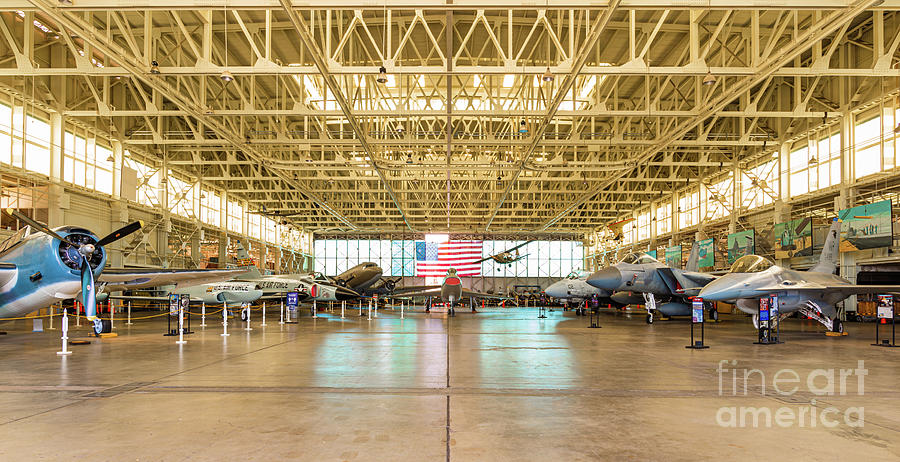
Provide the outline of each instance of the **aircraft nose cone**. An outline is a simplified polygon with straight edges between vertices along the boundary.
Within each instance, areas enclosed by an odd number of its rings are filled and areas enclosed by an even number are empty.
[[[554,283],[545,290],[545,292],[548,296],[556,298],[565,298],[567,294],[562,285],[558,283]]]
[[[594,287],[605,290],[613,290],[619,287],[622,281],[622,273],[616,268],[612,267],[608,267],[593,273],[587,280],[587,283]]]
[[[699,297],[706,301],[722,301],[736,299],[738,290],[735,289],[735,285],[728,281],[723,279],[719,279],[708,284],[699,292],[698,297]]]

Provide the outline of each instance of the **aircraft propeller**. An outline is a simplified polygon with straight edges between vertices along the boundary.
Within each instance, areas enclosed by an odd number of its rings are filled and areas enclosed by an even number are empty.
[[[87,319],[93,323],[95,332],[99,333],[102,329],[102,321],[97,317],[96,300],[96,291],[93,271],[91,269],[89,259],[96,252],[97,248],[101,248],[137,231],[143,227],[143,221],[133,222],[105,236],[94,244],[90,243],[78,244],[56,233],[46,225],[34,220],[18,211],[7,207],[6,212],[29,226],[46,234],[77,249],[82,258],[80,267],[82,292],[82,300]]]

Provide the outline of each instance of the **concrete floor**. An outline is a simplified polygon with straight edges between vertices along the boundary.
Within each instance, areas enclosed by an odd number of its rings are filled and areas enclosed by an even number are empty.
[[[588,319],[557,311],[544,320],[536,319],[536,310],[461,312],[450,320],[443,314],[380,312],[378,319],[325,315],[315,320],[305,316],[296,325],[280,325],[270,311],[267,328],[260,328],[258,312],[251,332],[231,323],[229,338],[220,337],[221,325],[211,320],[180,346],[164,335],[163,318],[136,322],[132,327],[116,320],[117,337],[74,347],[71,357],[58,357],[59,330],[33,334],[24,321],[0,323],[9,334],[0,338],[0,460],[347,460],[451,460],[455,461],[520,460],[890,460],[900,460],[900,350],[871,347],[874,325],[847,323],[848,338],[825,337],[820,327],[809,321],[787,320],[782,331],[783,345],[759,346],[748,318],[723,316],[724,322],[706,326],[708,350],[687,351],[689,324],[683,320],[645,324],[642,315],[601,314],[601,329],[587,329]],[[839,424],[835,428],[796,424],[725,427],[719,424],[729,408],[751,407],[807,415],[813,397],[818,416],[832,405]],[[860,391],[856,375],[847,378],[845,395],[815,396],[805,383],[810,371],[819,368],[856,369],[861,360],[868,372]],[[802,382],[798,393],[782,397],[770,387],[778,369],[795,370]],[[754,372],[747,396],[743,394],[743,370],[758,369],[767,375],[766,395],[760,395],[759,374]],[[851,428],[842,421],[846,410],[864,407],[864,426]],[[716,372],[720,360],[737,361],[727,372]],[[733,393],[731,369],[737,369],[737,393]],[[72,338],[88,334],[84,326]]]

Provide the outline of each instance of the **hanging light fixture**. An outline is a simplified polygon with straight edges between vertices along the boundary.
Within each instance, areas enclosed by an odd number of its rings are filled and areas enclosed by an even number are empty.
[[[712,71],[708,71],[705,77],[703,78],[702,83],[705,86],[709,86],[715,84],[717,80],[715,76],[710,72]]]
[[[154,61],[151,61],[150,73],[156,75],[156,74],[160,74],[160,71],[158,63],[156,60],[152,60]]]
[[[519,133],[523,134],[528,133],[528,131],[525,120],[524,119],[520,121],[519,128]]]
[[[233,81],[234,79],[233,75],[228,70],[224,70],[221,74],[220,77],[223,82],[227,83]]]
[[[551,72],[549,66],[548,66],[542,76],[542,81],[545,82],[551,82],[554,80],[554,76]]]
[[[386,84],[388,81],[386,69],[383,65],[379,68],[379,74],[377,78],[376,79],[377,82],[381,84]]]

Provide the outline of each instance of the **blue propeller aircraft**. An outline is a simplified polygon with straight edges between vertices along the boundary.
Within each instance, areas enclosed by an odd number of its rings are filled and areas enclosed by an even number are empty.
[[[0,319],[21,316],[66,299],[75,298],[80,292],[87,319],[91,322],[95,333],[109,332],[111,323],[98,317],[96,308],[97,282],[109,282],[125,288],[136,288],[186,282],[193,284],[227,279],[246,270],[233,270],[111,269],[104,273],[107,256],[104,247],[141,229],[144,223],[138,221],[127,225],[101,238],[83,227],[65,226],[52,229],[13,209],[6,209],[7,213],[28,225],[0,244]]]

